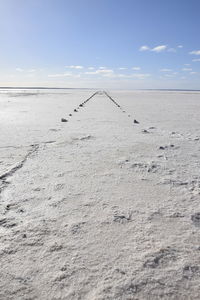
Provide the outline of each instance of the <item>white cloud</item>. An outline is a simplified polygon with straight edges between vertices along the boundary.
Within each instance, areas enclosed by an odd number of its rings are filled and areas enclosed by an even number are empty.
[[[198,55],[200,55],[200,50],[196,50],[189,52],[189,54]]]
[[[161,45],[157,46],[150,50],[156,52],[158,53],[166,50],[167,46],[165,45]]]
[[[14,69],[18,72],[22,72],[33,73],[37,71],[41,71],[41,69],[35,70],[37,69],[24,69],[17,67],[19,68]]]
[[[63,77],[72,76],[72,74],[70,73],[61,73],[59,74],[49,74],[48,77]]]
[[[168,77],[170,78],[176,76],[173,74],[166,74],[163,76]]]
[[[192,68],[182,68],[182,71],[192,71]]]
[[[189,63],[183,65],[187,66],[190,66],[192,64],[187,64]]]
[[[190,72],[191,75],[197,74],[197,72]]]
[[[102,70],[106,69],[106,67],[105,66],[101,66],[101,67],[98,68]]]
[[[99,74],[109,73],[113,73],[114,71],[110,69],[100,69],[102,70],[97,70],[96,73]]]
[[[101,75],[114,73],[114,71],[110,69],[99,69],[93,72],[85,72],[86,75],[94,75],[101,74]]]
[[[88,70],[94,70],[94,67],[88,67]]]
[[[94,75],[98,73],[96,71],[92,72],[94,71],[88,71],[90,72],[86,72],[83,74],[90,75]]]
[[[141,70],[141,68],[139,67],[132,67],[132,70],[139,71],[137,70]]]
[[[128,68],[123,67],[121,67],[117,69],[121,70],[126,70]]]
[[[159,52],[168,51],[166,52],[176,53],[177,51],[177,49],[175,48],[168,48],[168,46],[166,45],[159,45],[153,48],[150,48],[149,46],[143,45],[145,46],[142,46],[138,49],[141,51],[151,51],[159,53]],[[182,45],[178,45],[177,48],[183,48],[183,46]]]
[[[16,68],[16,71],[19,72],[23,72],[25,70],[21,68]]]
[[[159,71],[164,72],[171,72],[173,70],[171,69],[162,69]]]
[[[66,68],[77,69],[83,69],[85,67],[77,65],[76,65],[72,65],[70,66],[66,66]]]
[[[141,46],[139,50],[142,51],[146,51],[151,49],[147,46],[145,45],[143,46]]]
[[[150,77],[150,74],[137,73],[133,74],[120,74],[114,73],[114,71],[109,69],[99,70],[99,69],[93,72],[85,72],[86,75],[101,75],[103,77],[116,79],[114,78],[120,78],[135,79],[133,78],[140,79],[144,79]]]
[[[117,74],[111,73],[106,73],[102,74],[103,77],[107,77],[114,78],[118,77]]]
[[[200,62],[200,59],[194,59],[191,61],[196,62]]]

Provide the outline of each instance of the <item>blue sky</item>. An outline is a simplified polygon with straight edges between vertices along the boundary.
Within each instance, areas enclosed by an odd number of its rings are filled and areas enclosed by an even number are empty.
[[[0,0],[0,86],[36,86],[69,87],[120,88],[177,88],[200,89],[200,40],[199,36],[200,20],[199,14],[200,10],[200,0],[194,0],[72,0]]]

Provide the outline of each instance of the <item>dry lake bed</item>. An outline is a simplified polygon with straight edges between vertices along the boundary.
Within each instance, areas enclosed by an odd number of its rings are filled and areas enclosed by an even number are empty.
[[[82,89],[35,89],[29,90],[0,89],[0,300],[82,300],[175,299],[200,299],[200,96],[200,92],[190,91],[101,91]]]

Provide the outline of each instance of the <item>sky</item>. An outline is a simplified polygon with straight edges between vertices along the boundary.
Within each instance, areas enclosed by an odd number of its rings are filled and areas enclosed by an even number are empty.
[[[89,88],[154,89],[200,89],[200,0],[194,0],[0,0],[0,86],[25,86]]]

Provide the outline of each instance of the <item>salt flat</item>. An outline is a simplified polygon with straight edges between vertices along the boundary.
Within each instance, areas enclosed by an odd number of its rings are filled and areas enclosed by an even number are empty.
[[[107,91],[111,99],[104,93],[98,93],[84,105],[78,106],[96,92],[96,90],[25,90],[1,91],[0,98],[0,284],[0,299],[172,299],[199,299],[200,262],[200,167],[200,92],[170,91]],[[61,122],[61,118],[66,118],[68,122]]]

